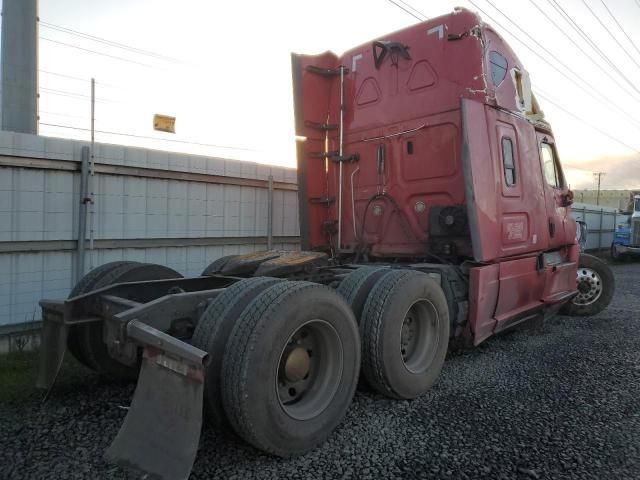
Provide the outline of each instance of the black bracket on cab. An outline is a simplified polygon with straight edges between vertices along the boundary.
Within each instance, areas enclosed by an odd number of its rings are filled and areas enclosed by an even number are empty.
[[[408,51],[409,47],[399,42],[387,41],[375,41],[373,44],[373,52],[374,62],[376,69],[379,69],[388,53],[393,65],[397,66],[400,57],[411,61],[411,57]]]

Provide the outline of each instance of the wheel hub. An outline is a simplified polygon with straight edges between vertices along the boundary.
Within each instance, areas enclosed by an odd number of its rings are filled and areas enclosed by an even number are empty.
[[[401,334],[401,351],[403,358],[405,361],[412,350],[412,345],[415,335],[415,324],[412,316],[408,315],[405,319],[403,323]]]
[[[588,281],[580,281],[577,286],[578,291],[583,294],[584,294],[588,293],[591,289],[591,283]]]
[[[331,400],[337,389],[340,381],[343,357],[342,346],[337,332],[329,323],[321,319],[316,319],[308,322],[296,330],[289,338],[283,348],[278,365],[276,381],[276,392],[281,406],[288,415],[296,419],[306,419],[314,417],[324,410]]]
[[[308,374],[310,366],[310,359],[309,354],[305,348],[297,347],[290,351],[286,359],[284,367],[285,378],[291,382],[297,382],[303,380]]]
[[[438,345],[437,326],[440,320],[432,303],[425,299],[419,299],[410,307],[405,315],[400,332],[400,352],[405,368],[413,373],[419,373],[427,370],[433,359]]]
[[[592,269],[583,267],[578,269],[576,283],[578,294],[573,298],[573,303],[577,305],[589,305],[597,301],[601,296],[603,289],[602,281],[598,273]]]

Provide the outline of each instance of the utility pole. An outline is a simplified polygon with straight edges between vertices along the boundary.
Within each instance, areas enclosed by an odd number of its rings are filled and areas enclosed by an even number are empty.
[[[37,134],[38,122],[38,107],[37,103],[38,75],[37,63],[38,47],[38,0],[4,0],[2,6],[0,86],[1,113],[0,128],[9,131],[32,134]]]
[[[597,178],[597,193],[596,204],[599,205],[601,186],[601,177],[607,174],[605,173],[607,172],[594,172],[593,174],[594,178]]]
[[[90,270],[94,268],[94,249],[95,227],[95,144],[95,78],[91,78],[91,126],[90,149],[89,172],[89,180],[88,184],[89,188],[90,226],[89,239],[90,261]]]

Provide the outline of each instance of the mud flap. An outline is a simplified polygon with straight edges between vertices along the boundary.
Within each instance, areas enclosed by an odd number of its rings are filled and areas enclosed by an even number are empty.
[[[207,353],[147,325],[134,320],[127,325],[127,335],[145,346],[139,379],[129,411],[119,432],[104,456],[107,460],[120,466],[147,473],[146,477],[167,480],[185,479],[189,477],[198,447],[202,421],[204,370]]]
[[[55,382],[63,362],[66,349],[66,345],[69,328],[66,324],[61,321],[55,321],[45,318],[43,322],[41,339],[38,374],[36,384],[36,388],[47,389],[43,401],[46,400]]]

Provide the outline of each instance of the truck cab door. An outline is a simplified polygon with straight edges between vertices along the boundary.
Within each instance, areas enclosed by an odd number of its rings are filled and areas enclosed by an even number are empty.
[[[546,221],[549,241],[549,249],[553,249],[574,243],[576,225],[569,213],[570,197],[568,188],[561,168],[553,136],[541,132],[537,132],[538,149],[542,174],[543,188],[545,199],[547,217]]]

